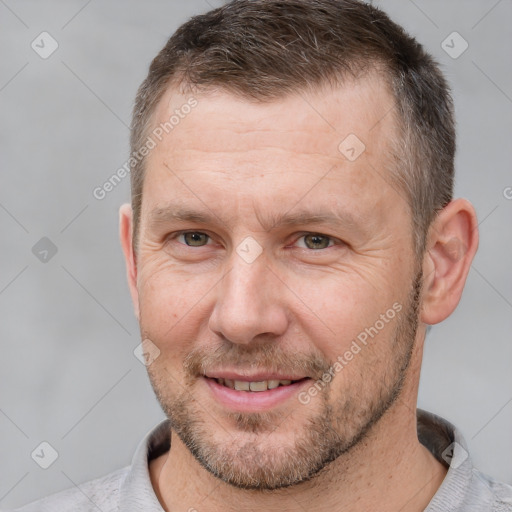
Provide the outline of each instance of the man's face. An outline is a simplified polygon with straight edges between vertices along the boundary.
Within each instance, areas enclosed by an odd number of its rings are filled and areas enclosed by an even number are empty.
[[[358,443],[396,399],[406,375],[415,335],[420,277],[413,256],[410,211],[404,196],[388,183],[388,144],[394,128],[391,96],[377,80],[364,80],[337,89],[292,95],[269,103],[251,103],[226,93],[198,94],[197,104],[149,154],[143,192],[137,283],[141,337],[161,352],[148,368],[152,384],[175,432],[204,467],[230,484],[248,488],[277,488],[309,479],[338,456]],[[170,90],[157,108],[155,125],[165,122],[190,98]]]

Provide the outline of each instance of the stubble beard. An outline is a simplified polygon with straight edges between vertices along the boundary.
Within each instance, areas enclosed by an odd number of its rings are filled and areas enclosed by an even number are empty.
[[[419,269],[404,308],[397,314],[389,363],[378,359],[363,362],[365,347],[356,356],[360,362],[359,371],[351,374],[360,376],[357,382],[347,378],[339,400],[333,402],[331,397],[336,378],[320,392],[314,406],[319,412],[304,418],[304,410],[300,409],[299,419],[303,422],[291,445],[278,447],[272,437],[292,422],[293,411],[283,418],[282,412],[254,413],[225,413],[234,434],[227,432],[222,442],[217,441],[214,433],[224,430],[205,410],[206,404],[199,405],[192,390],[198,371],[204,364],[227,358],[233,362],[233,355],[246,348],[230,343],[230,347],[216,352],[215,356],[199,351],[190,354],[184,365],[187,377],[180,387],[170,377],[166,369],[154,364],[147,368],[151,383],[162,408],[170,421],[171,427],[202,467],[221,480],[237,488],[265,491],[270,491],[295,485],[311,480],[341,455],[346,454],[364,440],[370,430],[399,398],[411,360],[417,328],[422,276]],[[332,362],[314,357],[298,360],[284,355],[271,343],[248,354],[240,355],[241,359],[247,360],[246,355],[258,360],[258,367],[282,369],[308,368],[312,375],[320,376],[332,366]],[[311,407],[297,402],[292,405],[297,408]],[[374,343],[382,342],[377,338]]]

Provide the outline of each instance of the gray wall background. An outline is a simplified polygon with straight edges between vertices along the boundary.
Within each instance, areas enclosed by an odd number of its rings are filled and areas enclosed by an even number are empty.
[[[127,160],[130,115],[133,98],[150,61],[176,27],[192,15],[222,4],[213,0],[164,1],[108,0],[0,0],[0,178],[0,340],[0,508],[9,508],[102,475],[129,463],[138,441],[163,416],[150,388],[144,367],[132,354],[140,340],[128,292],[117,232],[118,206],[129,199],[128,178],[99,202],[92,193]],[[375,2],[419,39],[438,59],[452,85],[458,116],[457,195],[469,198],[477,208],[482,240],[460,306],[451,318],[431,330],[427,343],[418,405],[448,418],[463,431],[478,468],[512,485],[512,293],[510,264],[512,251],[512,153],[512,67],[509,60],[512,37],[512,1],[475,0],[385,0]],[[59,453],[56,462],[44,471],[30,455],[45,440]],[[456,58],[448,56],[441,44],[455,30],[469,43],[466,51]],[[51,40],[38,37],[45,30],[58,42],[58,49],[45,60],[30,46],[35,39],[39,53],[51,50]],[[464,42],[453,36],[446,41],[452,54],[461,52]]]

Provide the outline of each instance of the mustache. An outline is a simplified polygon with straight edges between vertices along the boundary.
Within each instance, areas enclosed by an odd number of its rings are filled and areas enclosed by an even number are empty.
[[[276,343],[248,347],[231,343],[225,343],[212,350],[196,349],[188,353],[183,362],[183,367],[186,375],[192,379],[205,374],[209,371],[228,368],[235,368],[241,371],[267,371],[272,373],[295,374],[304,374],[314,379],[319,379],[333,364],[318,353],[314,354],[287,353]]]

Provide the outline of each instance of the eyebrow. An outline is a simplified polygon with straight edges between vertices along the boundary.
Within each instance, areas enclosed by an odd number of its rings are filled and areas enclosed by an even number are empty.
[[[298,211],[290,211],[274,215],[268,214],[264,220],[258,214],[257,217],[268,232],[275,228],[283,226],[283,227],[303,225],[311,225],[322,224],[338,226],[353,229],[362,229],[362,222],[356,215],[350,212],[320,212],[304,210]]]
[[[364,220],[360,216],[348,211],[326,212],[301,209],[296,211],[291,210],[277,214],[257,213],[255,215],[264,230],[271,231],[280,227],[289,227],[301,225],[315,225],[324,224],[362,232],[366,232]],[[163,226],[178,222],[187,222],[205,225],[221,225],[229,229],[231,222],[225,221],[210,211],[200,211],[177,205],[169,205],[162,207],[157,207],[150,211],[148,225],[150,230],[157,230]]]
[[[212,213],[201,212],[183,207],[170,205],[165,207],[158,207],[153,209],[149,214],[149,220],[148,224],[150,230],[157,230],[160,226],[169,224],[175,222],[188,222],[202,224],[223,223],[220,219],[215,217]]]

